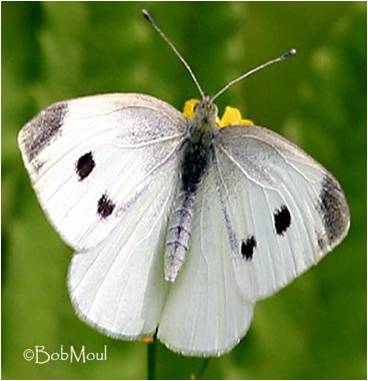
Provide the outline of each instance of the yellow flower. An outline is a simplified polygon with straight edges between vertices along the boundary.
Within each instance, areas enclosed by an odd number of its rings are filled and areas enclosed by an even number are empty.
[[[231,107],[227,106],[223,115],[221,119],[219,118],[216,120],[220,128],[224,128],[232,126],[249,126],[254,124],[251,119],[246,119],[242,118],[241,112],[236,108]],[[184,116],[189,119],[193,116],[195,107],[200,101],[196,99],[191,99],[186,101],[184,105],[183,112]]]

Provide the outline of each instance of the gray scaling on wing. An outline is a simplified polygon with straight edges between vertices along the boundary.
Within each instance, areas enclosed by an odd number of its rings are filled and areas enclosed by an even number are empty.
[[[41,112],[31,120],[23,127],[20,144],[24,145],[24,151],[29,161],[31,161],[48,145],[55,136],[61,132],[61,127],[68,109],[68,106],[66,102],[59,102],[48,107],[48,108]]]
[[[348,206],[347,206],[343,191],[337,181],[330,175],[326,174],[323,179],[322,184],[322,188],[320,194],[320,198],[318,207],[322,214],[322,219],[324,224],[329,245],[333,245],[339,242],[349,226],[350,216]]]

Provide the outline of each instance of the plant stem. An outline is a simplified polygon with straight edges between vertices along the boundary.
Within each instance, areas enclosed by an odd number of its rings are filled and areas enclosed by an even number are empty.
[[[152,343],[147,344],[147,379],[150,380],[155,380],[156,378],[156,355],[157,343],[156,336],[154,336],[153,341]]]
[[[204,359],[199,370],[197,374],[193,374],[191,378],[194,380],[200,380],[203,376],[207,368],[211,358],[207,358],[205,359]]]

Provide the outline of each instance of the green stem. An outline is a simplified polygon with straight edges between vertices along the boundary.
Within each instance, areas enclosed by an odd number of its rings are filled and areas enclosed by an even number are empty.
[[[194,380],[198,380],[202,379],[203,376],[209,364],[211,358],[208,358],[204,359],[199,370],[197,374],[193,374],[191,378]]]
[[[147,379],[150,380],[155,380],[156,378],[156,355],[157,343],[156,336],[154,336],[153,341],[152,343],[148,344],[147,345]]]

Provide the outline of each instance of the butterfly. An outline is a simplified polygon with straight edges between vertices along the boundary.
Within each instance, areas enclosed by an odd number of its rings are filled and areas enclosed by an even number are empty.
[[[50,221],[65,242],[75,250],[68,274],[68,286],[71,299],[79,318],[109,336],[129,340],[154,335],[171,350],[190,356],[218,356],[231,350],[247,332],[251,322],[255,302],[272,295],[320,260],[346,237],[350,222],[349,209],[342,189],[334,176],[294,144],[272,131],[255,125],[249,120],[243,119],[238,109],[228,108],[220,120],[214,100],[231,86],[258,70],[295,55],[295,49],[248,72],[228,84],[214,96],[205,95],[189,66],[147,11],[142,11],[145,17],[168,43],[188,70],[202,97],[199,101],[187,101],[183,114],[167,103],[148,95],[129,93],[95,95],[56,103],[42,111],[22,128],[18,137],[19,146],[35,192]]]

